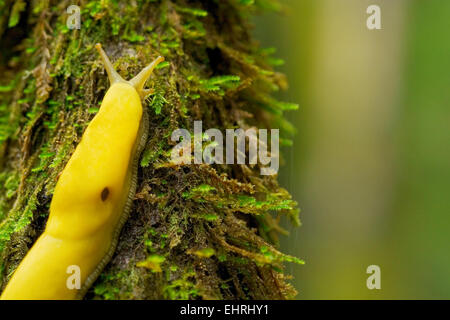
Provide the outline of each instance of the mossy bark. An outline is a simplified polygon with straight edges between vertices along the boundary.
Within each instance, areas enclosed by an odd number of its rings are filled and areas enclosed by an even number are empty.
[[[76,3],[81,9],[81,30],[68,30],[66,9],[74,1],[22,1],[0,0],[0,144],[0,285],[3,289],[13,271],[45,227],[49,206],[58,176],[79,141],[84,130],[96,112],[109,85],[105,72],[93,47],[95,43],[101,42],[121,75],[127,80],[158,55],[164,56],[167,62],[158,69],[149,84],[156,92],[143,102],[150,115],[150,136],[140,162],[139,183],[132,213],[122,232],[116,254],[85,297],[100,299],[289,299],[296,294],[282,271],[284,261],[302,263],[298,259],[281,253],[275,247],[277,234],[282,230],[278,224],[280,215],[285,215],[298,225],[298,210],[287,191],[279,187],[275,176],[261,176],[259,166],[237,165],[174,165],[170,163],[171,133],[176,128],[193,129],[193,120],[202,120],[205,128],[281,128],[281,134],[292,132],[292,127],[282,116],[283,111],[296,106],[274,100],[270,92],[287,87],[283,76],[273,71],[271,64],[278,62],[270,56],[270,50],[261,50],[250,36],[249,16],[261,7],[278,7],[273,1],[190,1],[186,0],[82,1]]]

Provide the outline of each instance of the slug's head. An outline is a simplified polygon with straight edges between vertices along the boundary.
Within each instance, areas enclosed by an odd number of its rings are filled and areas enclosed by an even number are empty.
[[[97,43],[95,46],[100,54],[102,60],[108,75],[111,85],[118,83],[126,83],[134,87],[141,99],[152,92],[152,89],[144,89],[145,83],[152,73],[155,67],[160,63],[164,61],[164,57],[160,56],[157,58],[147,66],[137,75],[132,79],[128,81],[124,80],[115,70],[113,66],[108,57],[102,48],[100,43]]]

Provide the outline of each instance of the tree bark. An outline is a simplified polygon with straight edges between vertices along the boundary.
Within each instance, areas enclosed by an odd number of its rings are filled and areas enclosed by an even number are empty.
[[[250,35],[250,15],[263,7],[278,7],[274,1],[195,1],[181,0],[143,1],[79,1],[81,28],[72,30],[67,27],[67,8],[73,1],[19,1],[3,0],[0,4],[0,144],[0,287],[4,288],[13,271],[45,227],[48,211],[56,181],[79,141],[84,130],[95,114],[109,85],[105,71],[93,46],[100,41],[122,77],[129,79],[159,54],[168,62],[156,71],[149,84],[156,91],[142,103],[150,115],[150,135],[140,162],[139,182],[132,212],[122,232],[115,255],[87,294],[86,299],[279,299],[292,298],[296,293],[283,272],[284,261],[302,263],[299,259],[283,254],[276,249],[277,234],[283,231],[278,224],[280,215],[288,216],[293,223],[298,224],[298,208],[287,191],[278,186],[276,176],[261,176],[259,165],[174,165],[170,163],[171,133],[178,128],[186,128],[193,132],[193,120],[203,120],[203,129],[214,128],[280,128],[281,134],[292,132],[292,126],[282,117],[283,111],[295,106],[273,99],[271,92],[286,87],[285,77],[273,71],[270,50],[261,50]]]

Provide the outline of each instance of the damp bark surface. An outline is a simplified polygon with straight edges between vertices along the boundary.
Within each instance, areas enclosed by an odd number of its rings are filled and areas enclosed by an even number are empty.
[[[279,186],[276,176],[262,176],[259,165],[218,165],[196,164],[176,165],[171,162],[172,132],[181,127],[193,132],[194,120],[202,120],[204,129],[255,128],[280,129],[280,145],[288,145],[295,128],[282,116],[285,111],[295,109],[296,105],[276,100],[272,93],[287,87],[285,77],[272,69],[280,61],[272,56],[273,50],[260,47],[251,36],[251,15],[262,10],[280,10],[280,5],[274,1],[181,1],[113,1],[20,1],[0,0],[0,238],[0,289],[4,288],[9,278],[45,227],[54,188],[59,175],[79,142],[84,130],[97,111],[109,85],[106,73],[94,48],[100,42],[123,78],[129,79],[160,54],[166,58],[146,85],[155,89],[142,103],[148,112],[149,134],[145,149],[139,160],[138,184],[130,216],[123,229],[113,258],[86,294],[85,299],[290,299],[297,294],[283,270],[285,263],[303,263],[300,259],[282,253],[277,247],[278,234],[285,233],[278,223],[285,216],[292,224],[299,225],[297,204],[286,190]],[[80,29],[69,29],[67,21],[75,18],[76,11],[66,12],[73,3],[80,8]]]

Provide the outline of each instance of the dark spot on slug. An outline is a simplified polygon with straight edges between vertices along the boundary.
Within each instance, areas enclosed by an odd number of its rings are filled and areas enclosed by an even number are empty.
[[[109,189],[106,187],[102,190],[101,195],[101,200],[104,201],[108,198],[109,194]]]

